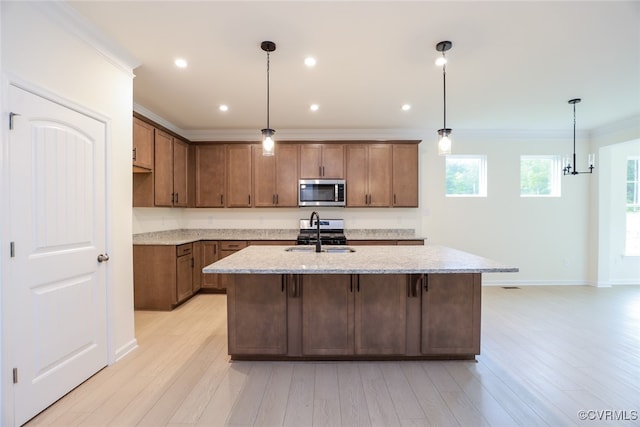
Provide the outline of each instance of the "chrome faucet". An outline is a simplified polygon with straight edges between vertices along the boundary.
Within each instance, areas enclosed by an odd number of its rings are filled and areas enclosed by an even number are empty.
[[[320,229],[320,221],[319,214],[315,211],[311,213],[310,220],[310,226],[313,226],[313,220],[314,216],[316,217],[316,221],[317,231],[316,239],[315,252],[319,253],[321,250]]]

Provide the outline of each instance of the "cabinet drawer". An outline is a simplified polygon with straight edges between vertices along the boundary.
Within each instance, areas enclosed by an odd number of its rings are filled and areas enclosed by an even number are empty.
[[[248,245],[247,241],[221,241],[220,244],[220,249],[223,250],[233,250],[233,251],[242,249],[247,247]]]
[[[178,257],[191,254],[192,252],[192,243],[187,243],[189,244],[185,244],[176,246],[176,254]]]

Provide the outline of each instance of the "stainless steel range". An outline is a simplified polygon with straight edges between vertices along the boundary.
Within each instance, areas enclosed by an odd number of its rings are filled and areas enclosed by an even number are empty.
[[[320,241],[322,245],[346,245],[347,240],[344,234],[344,219],[320,219]],[[315,244],[317,239],[317,231],[315,221],[314,222],[313,227],[309,219],[301,219],[299,234],[297,238],[297,245],[308,245]]]

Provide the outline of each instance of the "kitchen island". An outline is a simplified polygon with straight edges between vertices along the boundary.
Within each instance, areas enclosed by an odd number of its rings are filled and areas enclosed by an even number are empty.
[[[233,359],[289,360],[436,359],[473,359],[480,351],[481,274],[487,272],[517,272],[517,269],[486,258],[442,246],[428,245],[399,247],[361,246],[349,249],[343,246],[323,247],[324,251],[316,254],[313,247],[251,246],[204,268],[206,274],[232,273],[227,289],[228,351]]]

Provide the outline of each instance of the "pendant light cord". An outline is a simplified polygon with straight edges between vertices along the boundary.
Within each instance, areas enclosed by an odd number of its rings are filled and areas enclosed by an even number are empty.
[[[270,96],[269,85],[270,79],[269,75],[270,67],[270,52],[267,52],[267,129],[270,129],[269,122],[269,113],[270,107],[269,109],[270,100]]]
[[[443,129],[446,129],[446,61],[443,65],[443,96],[444,120]],[[443,59],[445,56],[444,51],[443,53]],[[447,131],[442,131],[445,132]]]

